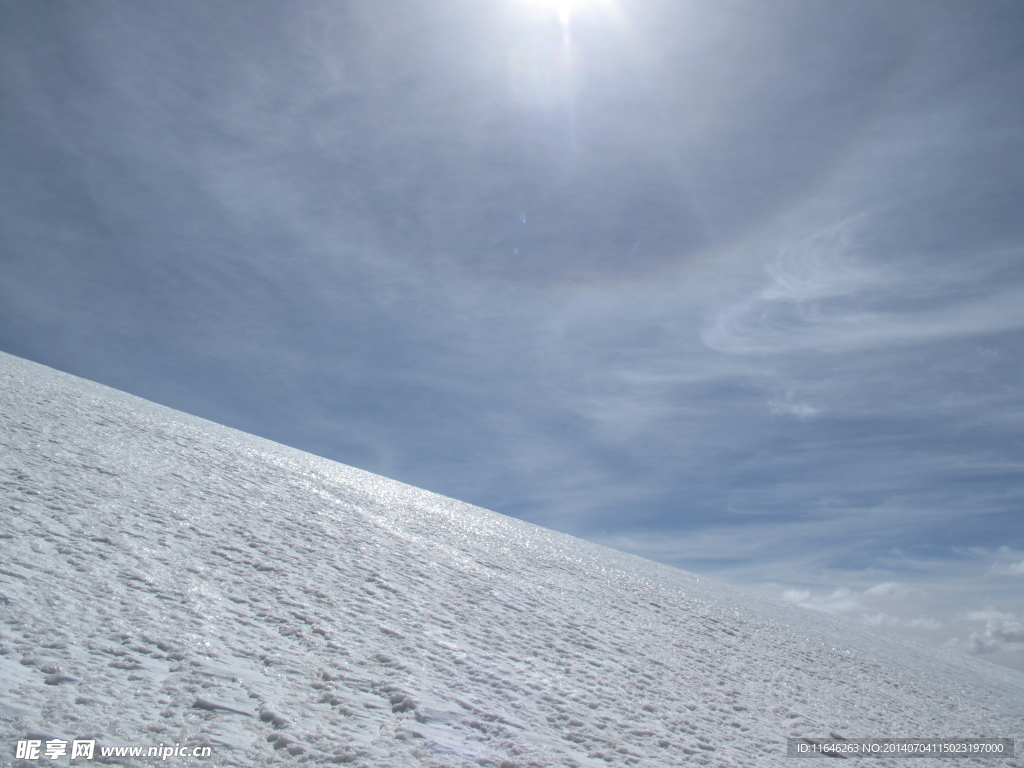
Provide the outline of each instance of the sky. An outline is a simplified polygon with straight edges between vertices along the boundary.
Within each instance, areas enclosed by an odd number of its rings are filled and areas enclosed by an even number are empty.
[[[829,611],[1024,669],[1024,153],[1024,9],[1017,0],[901,2],[793,0],[457,0],[132,3],[0,1],[0,349],[206,418],[394,479],[797,604]]]

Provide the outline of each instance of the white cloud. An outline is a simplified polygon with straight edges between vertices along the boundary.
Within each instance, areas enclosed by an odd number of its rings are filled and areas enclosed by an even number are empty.
[[[990,605],[978,610],[968,611],[961,617],[968,622],[985,622],[984,628],[971,631],[966,639],[954,638],[948,641],[945,645],[974,654],[990,654],[1004,652],[1024,651],[1024,617],[1011,612],[1000,610]]]
[[[1005,621],[1014,619],[1014,614],[998,611],[992,607],[988,607],[982,610],[968,612],[964,617],[970,621]]]
[[[923,590],[896,582],[883,582],[858,592],[847,587],[839,587],[825,594],[815,595],[809,590],[785,589],[782,594],[783,600],[809,609],[851,617],[871,626],[888,628],[899,627],[927,630],[941,629],[944,625],[934,618],[926,616],[909,617],[894,611],[893,603],[901,603],[912,598],[923,598],[927,596]],[[882,606],[890,610],[878,610]]]
[[[982,260],[950,273],[928,272],[875,259],[861,234],[870,230],[871,213],[862,213],[819,228],[803,237],[780,243],[774,256],[765,260],[766,283],[708,316],[701,341],[712,350],[739,355],[764,355],[813,350],[836,352],[921,344],[1000,332],[1024,326],[1022,290],[1018,284],[992,280],[985,295],[979,297],[957,289],[967,279],[978,281],[986,277]],[[927,306],[914,307],[904,301],[909,298],[932,300]],[[994,253],[991,262],[1003,255]]]
[[[841,614],[857,610],[861,607],[859,596],[846,587],[841,587],[836,589],[829,594],[821,596],[814,596],[806,591],[787,590],[782,598],[803,607],[829,613]]]
[[[921,597],[925,594],[923,590],[896,582],[884,582],[865,590],[864,595],[867,597],[891,598],[901,600],[917,597]]]
[[[1024,645],[1017,640],[1024,615],[1018,580],[995,575],[992,563],[1018,563],[1024,553],[1004,547],[995,550],[976,547],[953,549],[924,559],[894,548],[879,547],[867,561],[857,547],[844,548],[844,543],[855,542],[869,528],[881,539],[911,523],[930,524],[924,510],[899,507],[847,510],[828,507],[829,514],[807,520],[681,532],[676,535],[657,534],[604,536],[602,543],[673,564],[794,605],[839,615],[883,630],[933,644],[946,644],[962,652],[993,654],[991,661],[1024,671]],[[844,566],[856,559],[858,568]]]
[[[1024,650],[1024,623],[1011,615],[1010,618],[998,618],[987,621],[984,630],[971,632],[966,640],[955,638],[947,642],[947,646],[966,651],[973,654],[988,654],[1011,651],[1019,651]],[[990,614],[1001,616],[1009,616],[990,610],[976,613],[976,615]]]
[[[734,353],[761,353],[822,344],[819,331],[824,328],[839,330],[847,325],[852,310],[849,302],[865,294],[877,293],[888,280],[875,268],[869,267],[855,256],[852,244],[855,222],[864,217],[856,216],[812,233],[803,239],[793,239],[781,245],[773,258],[763,266],[769,282],[747,298],[722,309],[703,333],[703,343],[715,350]]]
[[[1013,563],[997,563],[993,565],[992,570],[993,573],[1003,575],[1024,575],[1024,559],[1019,562]]]
[[[790,602],[795,604],[802,605],[811,599],[811,592],[803,590],[788,589],[783,592],[782,597],[783,601]]]
[[[858,617],[865,624],[878,627],[907,627],[916,629],[937,630],[943,627],[942,623],[930,617],[920,617],[908,619],[883,612],[873,614],[863,613]]]
[[[993,553],[979,552],[992,560],[990,574],[1000,576],[1017,576],[1024,575],[1024,554],[1005,545],[1000,547]]]
[[[1020,644],[1024,644],[1024,623],[1017,621],[1007,621],[1003,622],[994,622],[988,629],[992,634],[997,639],[1007,643]]]
[[[772,413],[778,415],[789,415],[794,416],[803,421],[815,418],[822,413],[822,409],[813,406],[806,402],[797,402],[788,400],[774,400],[769,402],[769,407]]]

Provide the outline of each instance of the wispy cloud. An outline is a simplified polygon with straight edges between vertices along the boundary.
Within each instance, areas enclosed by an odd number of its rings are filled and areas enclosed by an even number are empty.
[[[1024,290],[1019,283],[1000,284],[997,274],[1021,254],[1000,251],[945,270],[921,273],[911,261],[884,261],[866,233],[875,225],[875,217],[866,213],[780,245],[776,254],[764,262],[765,283],[745,298],[712,313],[701,337],[710,348],[724,353],[762,356],[812,352],[845,353],[948,341],[999,333],[1024,327]]]

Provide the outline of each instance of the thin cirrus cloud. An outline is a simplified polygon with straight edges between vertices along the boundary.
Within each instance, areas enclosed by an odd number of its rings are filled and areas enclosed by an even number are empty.
[[[1002,574],[1016,576],[1024,576],[1024,559],[1019,562],[1004,564],[997,564],[993,566],[993,573]]]

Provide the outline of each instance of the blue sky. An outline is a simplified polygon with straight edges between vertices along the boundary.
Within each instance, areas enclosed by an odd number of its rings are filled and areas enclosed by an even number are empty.
[[[1024,7],[1016,0],[887,2],[620,0],[444,0],[399,2],[37,2],[0,2],[0,223],[0,349],[250,432],[434,491],[778,597],[958,647],[1024,670],[1024,215]]]

